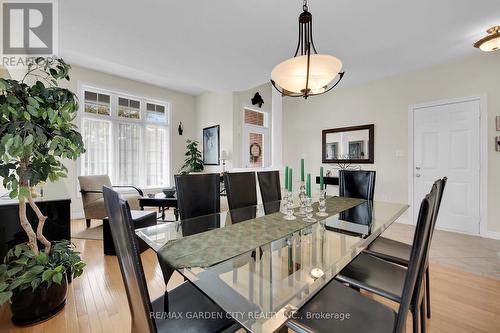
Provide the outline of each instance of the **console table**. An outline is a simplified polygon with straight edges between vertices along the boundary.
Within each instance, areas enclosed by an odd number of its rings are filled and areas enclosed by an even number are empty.
[[[324,181],[325,187],[326,189],[326,185],[339,185],[339,178],[337,177],[324,177]],[[316,178],[316,184],[320,184],[320,178],[318,175]]]
[[[44,227],[44,235],[50,241],[60,240],[64,239],[71,240],[70,221],[70,207],[71,199],[65,198],[45,197],[47,198],[37,198],[35,200],[42,213],[48,217]],[[27,237],[20,224],[18,213],[19,205],[17,200],[2,198],[0,200],[0,261],[2,261],[9,249],[16,245],[27,241]],[[38,220],[34,212],[27,203],[26,215],[35,231],[38,224]]]

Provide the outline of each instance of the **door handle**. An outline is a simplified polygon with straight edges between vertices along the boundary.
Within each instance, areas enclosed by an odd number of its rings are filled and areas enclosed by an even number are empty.
[[[415,176],[418,178],[421,177],[421,174],[417,173]]]

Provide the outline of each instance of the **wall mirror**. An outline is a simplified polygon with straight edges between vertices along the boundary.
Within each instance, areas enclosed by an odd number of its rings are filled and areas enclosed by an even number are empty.
[[[365,125],[322,130],[322,162],[325,163],[366,163],[364,164],[374,163],[374,124]]]

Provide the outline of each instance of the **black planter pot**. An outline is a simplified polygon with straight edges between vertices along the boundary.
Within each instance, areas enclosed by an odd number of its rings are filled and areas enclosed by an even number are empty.
[[[68,282],[65,274],[63,279],[60,285],[54,283],[49,287],[42,287],[38,288],[33,292],[31,288],[26,289],[19,292],[14,293],[11,299],[12,322],[17,325],[28,325],[40,322],[49,319],[60,311],[65,305]]]

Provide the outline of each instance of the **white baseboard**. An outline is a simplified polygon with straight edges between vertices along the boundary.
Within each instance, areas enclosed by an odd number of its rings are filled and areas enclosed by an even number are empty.
[[[491,239],[500,240],[500,232],[496,231],[488,231],[481,233],[480,237],[487,238]]]

